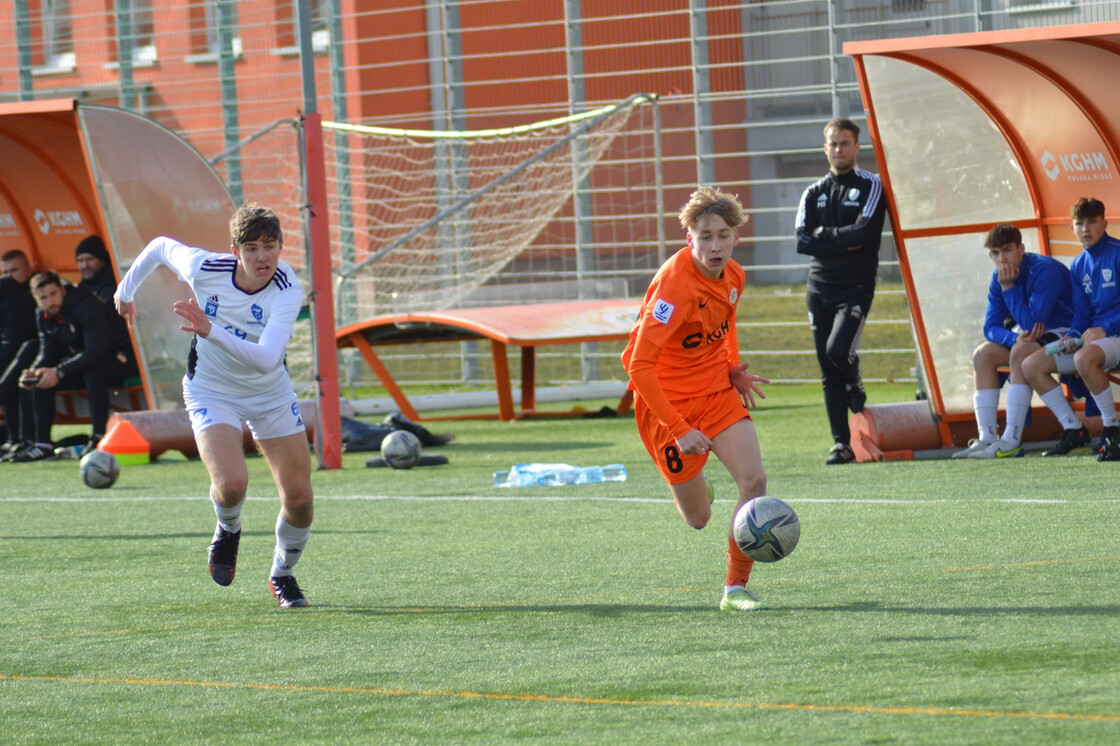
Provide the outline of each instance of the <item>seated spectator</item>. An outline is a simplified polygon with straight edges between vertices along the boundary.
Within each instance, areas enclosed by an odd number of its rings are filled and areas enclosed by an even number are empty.
[[[978,434],[968,448],[954,454],[954,458],[990,459],[1022,456],[1022,433],[1030,407],[1033,392],[1022,371],[1022,362],[1045,345],[1058,340],[1068,331],[1073,315],[1073,293],[1070,271],[1057,259],[1026,252],[1019,229],[1009,224],[998,224],[989,231],[984,244],[996,268],[991,275],[983,332],[986,339],[973,353],[975,393],[974,402]],[[997,436],[997,416],[1001,382],[997,367],[1010,367],[1010,381],[1006,401],[1006,424],[1002,436]]]
[[[82,279],[78,286],[91,292],[109,305],[113,305],[113,298],[117,285],[108,251],[101,237],[97,235],[91,235],[80,241],[75,250],[75,259]]]
[[[128,378],[139,374],[128,331],[112,321],[116,314],[114,307],[101,301],[85,289],[64,283],[55,272],[40,272],[31,277],[31,289],[39,310],[37,317],[40,350],[37,359],[20,377],[20,386],[33,392],[34,443],[11,456],[10,462],[38,461],[53,456],[53,446],[50,436],[55,414],[55,390],[87,390],[92,433],[82,455],[94,449],[104,434],[109,414],[109,387],[122,385]]]
[[[30,393],[20,391],[18,384],[19,375],[36,357],[38,346],[36,307],[28,282],[31,272],[30,262],[22,251],[15,249],[0,255],[0,404],[3,408],[7,434],[6,441],[0,444],[0,460],[16,451],[32,434],[29,422],[21,423],[21,396],[26,399],[25,407],[30,408]]]
[[[1101,461],[1120,461],[1120,426],[1107,372],[1120,366],[1120,241],[1108,235],[1104,204],[1093,198],[1080,198],[1071,209],[1072,230],[1084,248],[1071,263],[1071,276],[1077,279],[1073,295],[1074,313],[1067,338],[1080,337],[1082,345],[1076,352],[1049,355],[1043,350],[1033,353],[1023,363],[1023,372],[1033,388],[1057,418],[1064,432],[1058,442],[1045,456],[1061,456],[1077,448],[1090,446],[1090,433],[1077,417],[1060,386],[1053,378],[1053,373],[1080,375],[1101,413],[1103,428],[1101,440],[1093,449]]]

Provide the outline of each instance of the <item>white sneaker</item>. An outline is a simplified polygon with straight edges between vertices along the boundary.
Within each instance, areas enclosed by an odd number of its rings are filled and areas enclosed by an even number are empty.
[[[999,439],[986,448],[972,452],[968,456],[968,458],[977,459],[993,459],[1022,457],[1024,452],[1021,444],[1013,443]]]
[[[968,447],[952,454],[952,458],[966,458],[970,457],[972,453],[983,450],[991,446],[991,442],[976,438],[972,438],[968,443]]]

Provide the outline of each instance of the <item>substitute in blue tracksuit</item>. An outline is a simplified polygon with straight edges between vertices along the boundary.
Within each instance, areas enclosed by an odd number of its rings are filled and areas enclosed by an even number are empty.
[[[826,410],[834,443],[825,464],[841,464],[853,461],[847,412],[860,413],[866,400],[861,378],[857,351],[861,334],[873,300],[886,203],[879,177],[856,166],[860,128],[847,117],[829,121],[824,130],[825,152],[831,170],[803,193],[796,218],[796,250],[811,257],[807,289],[809,319],[822,378]]]
[[[1101,440],[1095,448],[1101,461],[1120,461],[1120,422],[1117,418],[1111,387],[1106,372],[1120,367],[1120,241],[1108,235],[1104,204],[1093,198],[1080,198],[1071,209],[1072,228],[1084,249],[1071,263],[1074,309],[1069,336],[1081,338],[1083,346],[1074,353],[1050,356],[1041,351],[1030,356],[1023,364],[1024,373],[1034,389],[1059,420],[1064,431],[1056,446],[1043,455],[1063,455],[1076,448],[1089,445],[1090,434],[1077,417],[1052,375],[1075,373],[1081,377],[1101,412],[1103,429]]]
[[[1022,436],[1033,393],[1022,370],[1022,363],[1045,345],[1067,335],[1073,316],[1073,291],[1069,269],[1057,259],[1025,252],[1020,229],[1004,222],[992,228],[986,237],[985,246],[995,267],[992,273],[983,328],[985,339],[973,352],[974,384],[974,407],[979,435],[966,448],[954,454],[954,458],[990,459],[1023,456]],[[1006,425],[1002,436],[997,433],[997,416],[1001,380],[997,369],[1003,365],[1011,369],[1006,405]]]

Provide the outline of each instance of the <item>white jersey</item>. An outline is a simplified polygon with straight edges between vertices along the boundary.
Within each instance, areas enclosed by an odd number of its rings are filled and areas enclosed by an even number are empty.
[[[120,282],[116,295],[123,301],[132,302],[139,285],[160,265],[168,267],[193,290],[196,300],[211,322],[213,328],[207,337],[194,336],[186,374],[192,385],[229,396],[249,396],[283,387],[292,390],[284,360],[286,346],[302,304],[301,286],[292,268],[281,260],[269,284],[255,292],[244,291],[235,284],[236,257],[187,246],[171,238],[159,237],[150,242]]]

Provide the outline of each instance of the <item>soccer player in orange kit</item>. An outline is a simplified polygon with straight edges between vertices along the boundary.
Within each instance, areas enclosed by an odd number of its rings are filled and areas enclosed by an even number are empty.
[[[755,396],[765,398],[757,384],[770,382],[748,372],[749,363],[740,363],[735,319],[737,305],[745,285],[745,272],[731,257],[739,225],[746,221],[737,198],[712,187],[700,187],[679,212],[681,225],[687,230],[688,244],[664,263],[651,282],[622,358],[635,394],[634,410],[639,434],[672,493],[677,510],[688,525],[701,530],[711,519],[711,498],[702,471],[711,452],[717,456],[737,483],[739,494],[735,512],[750,499],[765,494],[766,475],[762,465],[758,439],[748,408],[755,406]],[[770,608],[746,587],[753,562],[740,551],[728,527],[727,575],[720,609],[748,611]]]

